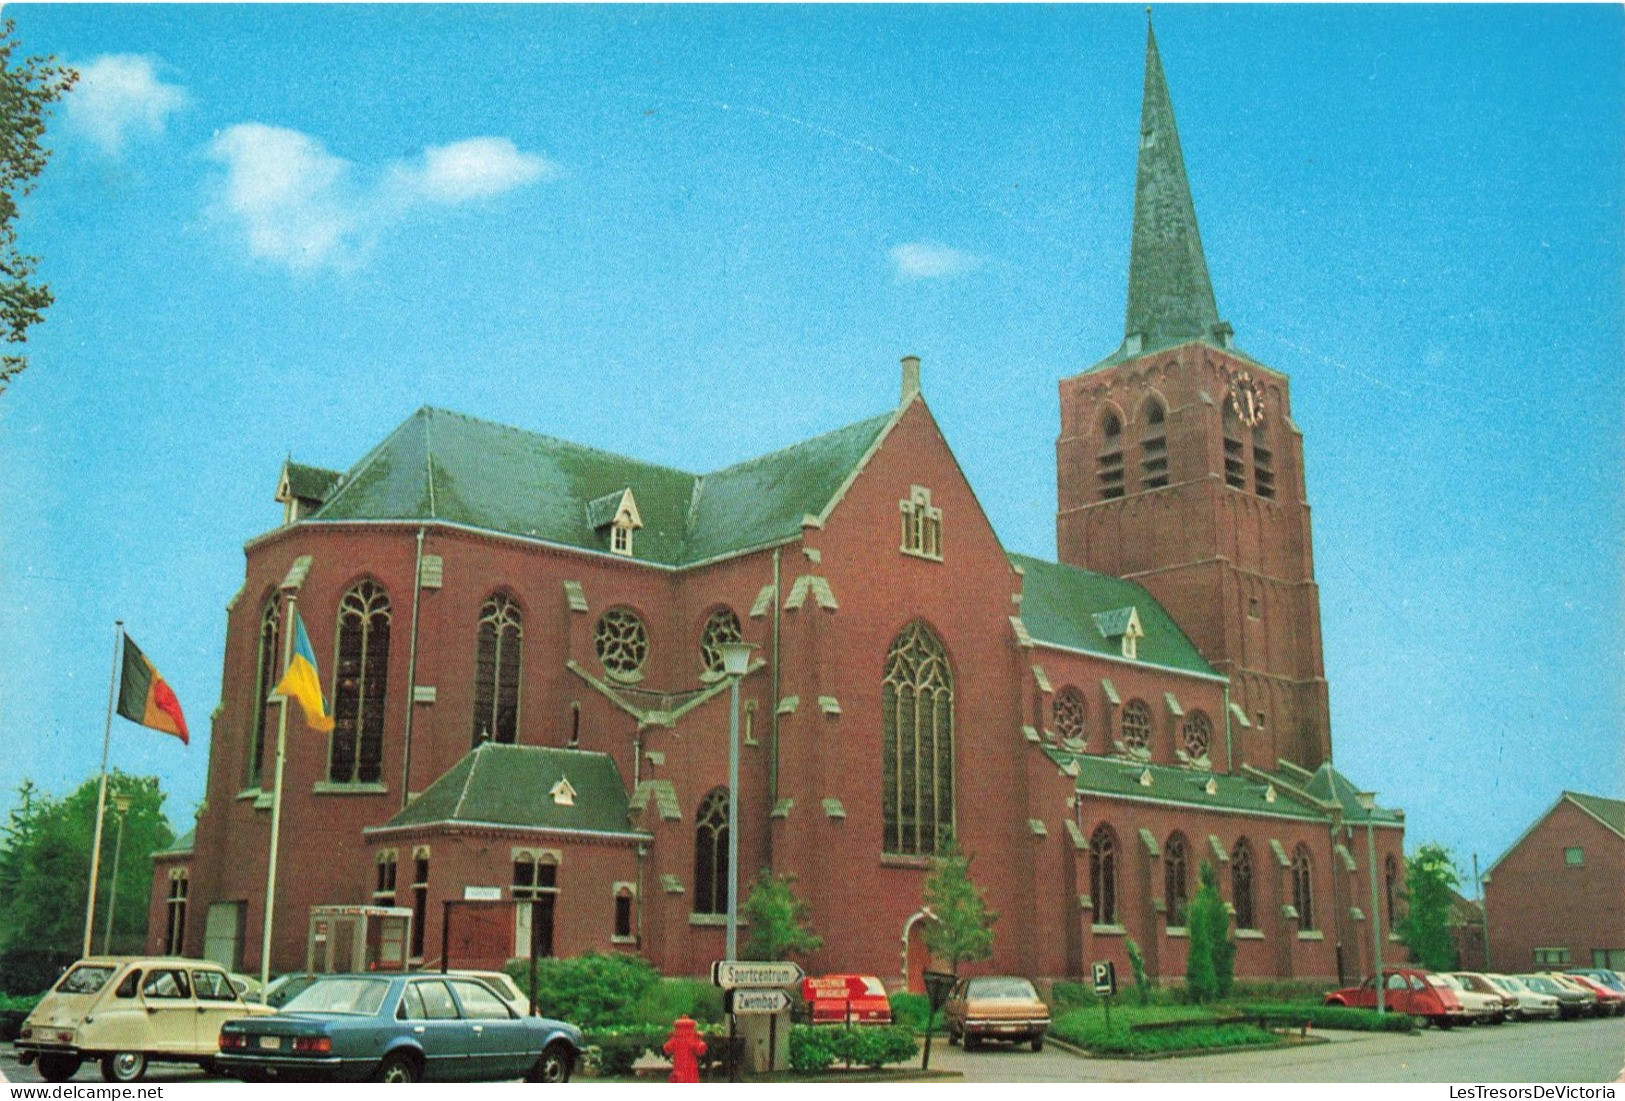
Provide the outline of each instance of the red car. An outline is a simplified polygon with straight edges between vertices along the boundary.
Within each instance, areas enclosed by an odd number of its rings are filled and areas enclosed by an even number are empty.
[[[804,978],[803,995],[808,1007],[810,1021],[815,1024],[843,1023],[888,1025],[892,1023],[891,1010],[885,988],[881,980],[873,976],[840,974]]]
[[[1384,968],[1384,1005],[1386,1009],[1407,1014],[1445,1030],[1458,1023],[1466,1023],[1468,1018],[1455,993],[1441,976],[1424,970],[1409,968]],[[1376,990],[1372,977],[1360,985],[1329,992],[1324,999],[1324,1004],[1356,1008],[1375,1009],[1377,1005]]]
[[[1597,996],[1596,1011],[1597,1016],[1618,1015],[1625,1013],[1625,995],[1602,982],[1599,978],[1581,971],[1570,971],[1563,973],[1563,977],[1578,983]]]

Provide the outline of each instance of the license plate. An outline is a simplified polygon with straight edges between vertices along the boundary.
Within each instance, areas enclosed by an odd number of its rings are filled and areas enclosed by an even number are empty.
[[[280,1038],[275,1036],[262,1036],[258,1038],[258,1048],[265,1050],[279,1050],[281,1043]]]

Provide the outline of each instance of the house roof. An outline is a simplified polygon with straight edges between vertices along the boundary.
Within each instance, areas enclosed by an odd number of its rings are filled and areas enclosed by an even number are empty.
[[[698,475],[426,406],[418,410],[348,472],[337,490],[306,522],[365,520],[439,520],[593,550],[607,550],[608,533],[594,528],[591,504],[631,488],[643,523],[637,539],[637,559],[670,566],[687,565],[795,538],[805,514],[821,515],[896,415],[890,412],[707,475]]]
[[[1141,763],[1122,758],[1070,752],[1047,746],[1044,753],[1067,773],[1076,768],[1075,785],[1077,792],[1092,795],[1171,803],[1193,808],[1267,815],[1310,820],[1325,820],[1325,813],[1290,798],[1285,792],[1278,792],[1273,802],[1268,796],[1269,784],[1243,775],[1215,773],[1174,766]],[[1215,791],[1207,791],[1210,782]],[[1149,776],[1149,786],[1142,780]]]
[[[1058,564],[1019,554],[1009,554],[1010,561],[1024,572],[1020,617],[1033,641],[1122,659],[1122,647],[1104,636],[1095,616],[1116,614],[1126,621],[1128,608],[1137,609],[1144,636],[1137,642],[1137,661],[1212,677],[1221,677],[1147,589],[1136,583],[1068,565]]]
[[[1376,806],[1368,811],[1361,807],[1358,798],[1359,789],[1353,782],[1333,768],[1330,762],[1324,762],[1312,773],[1285,760],[1278,762],[1278,767],[1265,773],[1284,788],[1300,791],[1321,802],[1336,805],[1345,824],[1362,825],[1369,821],[1377,825],[1398,825],[1404,822],[1403,812]]]
[[[609,833],[638,836],[628,825],[628,797],[615,761],[607,754],[560,748],[506,745],[487,742],[472,751],[434,782],[422,794],[380,828],[385,830],[443,824],[475,824],[572,832]],[[561,803],[552,793],[562,779],[573,792],[573,799]]]
[[[154,857],[181,856],[192,854],[195,848],[195,836],[196,830],[194,826],[183,834],[167,847],[156,851],[152,854]]]
[[[1566,791],[1564,797],[1592,815],[1614,832],[1625,838],[1625,801]]]
[[[339,472],[295,462],[290,459],[284,463],[284,472],[290,496],[302,500],[323,501],[343,475]]]

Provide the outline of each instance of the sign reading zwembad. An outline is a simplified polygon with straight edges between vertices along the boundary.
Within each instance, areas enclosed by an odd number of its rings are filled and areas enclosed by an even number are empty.
[[[781,1012],[789,1009],[791,1004],[790,998],[784,989],[777,988],[738,988],[729,992],[729,1010],[735,1014],[768,1014]]]
[[[727,990],[739,987],[764,988],[786,988],[794,986],[804,978],[804,973],[798,964],[791,962],[766,962],[718,961],[712,965],[712,983]]]

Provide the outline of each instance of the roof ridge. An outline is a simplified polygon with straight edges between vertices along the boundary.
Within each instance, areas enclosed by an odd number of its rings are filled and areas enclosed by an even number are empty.
[[[313,517],[319,518],[321,513],[340,499],[361,480],[361,474],[375,462],[395,438],[421,418],[425,420],[432,409],[428,406],[420,406],[390,432],[358,461],[341,473],[341,480],[333,496],[324,501]]]
[[[525,435],[531,438],[565,446],[569,448],[691,478],[699,477],[695,472],[654,462],[530,429],[456,411],[426,406],[421,411],[436,413],[493,429]]]
[[[424,417],[424,437],[426,478],[430,519],[438,519],[435,490],[435,463],[432,437],[433,409],[426,409]]]
[[[863,426],[889,420],[896,411],[887,411],[886,413],[870,416],[806,438],[780,448],[708,472],[702,477],[712,477],[765,461],[781,457],[800,448],[806,447],[840,434]]]
[[[470,767],[466,775],[457,801],[452,810],[451,818],[456,819],[461,813],[464,804],[468,797],[478,765],[482,755],[481,751],[491,743],[487,742],[482,742],[471,755]]]

